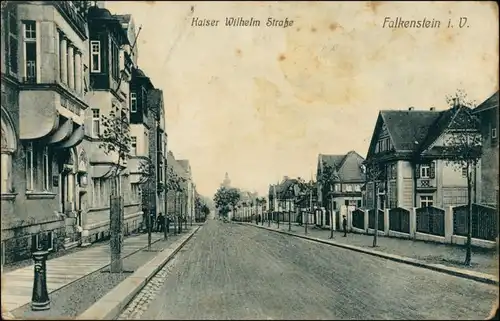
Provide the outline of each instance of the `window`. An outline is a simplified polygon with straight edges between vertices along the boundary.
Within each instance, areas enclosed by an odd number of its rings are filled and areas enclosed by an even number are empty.
[[[339,192],[340,190],[340,184],[335,184],[334,186],[334,190],[335,192]]]
[[[98,137],[100,133],[100,110],[98,109],[92,109],[92,134],[94,137]]]
[[[25,34],[24,43],[25,69],[25,73],[24,78],[25,82],[32,83],[36,83],[37,73],[37,66],[36,37],[36,21],[25,21],[24,24],[24,36]]]
[[[100,41],[97,41],[93,40],[95,41],[91,41],[91,72],[101,72],[101,57],[100,53],[101,53],[100,45]]]
[[[357,184],[355,185],[354,186],[354,191],[359,192],[361,192],[361,185]]]
[[[423,178],[429,178],[430,176],[430,166],[428,165],[421,165],[420,168],[420,177]]]
[[[353,190],[353,188],[351,184],[347,184],[346,187],[346,191],[348,192],[352,192]]]
[[[10,193],[11,191],[10,181],[11,173],[11,155],[10,155],[6,153],[2,153],[1,156],[1,163],[0,161],[1,169],[1,193]]]
[[[7,64],[9,72],[14,73],[18,73],[18,36],[17,13],[17,4],[6,4],[5,10],[4,23],[2,23],[2,26],[5,30],[6,43],[4,48],[5,52],[5,60]]]
[[[496,128],[492,128],[491,131],[491,136],[493,139],[497,137],[497,132]]]
[[[420,207],[428,207],[433,206],[433,196],[427,195],[425,196],[420,196]]]
[[[131,92],[130,95],[131,102],[130,100],[131,112],[133,113],[137,112],[137,96],[135,92]]]
[[[46,191],[50,191],[51,189],[50,175],[51,173],[50,168],[49,153],[48,148],[46,145],[43,150],[43,162],[42,160],[43,166],[43,190]]]
[[[112,39],[111,44],[111,68],[110,72],[113,79],[118,80],[119,78],[119,62],[120,64],[119,58],[119,50],[117,45]]]
[[[133,136],[131,136],[131,154],[132,156],[136,156],[137,154],[137,137]]]
[[[31,191],[35,190],[34,189],[34,185],[35,165],[36,157],[34,157],[33,144],[32,142],[28,142],[25,147],[25,162],[26,184],[26,190]]]
[[[462,177],[466,178],[468,173],[468,171],[467,167],[462,167],[461,172]]]

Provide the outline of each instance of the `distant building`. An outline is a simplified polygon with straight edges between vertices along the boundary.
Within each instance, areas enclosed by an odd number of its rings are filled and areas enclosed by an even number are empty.
[[[499,93],[498,91],[475,108],[473,112],[479,116],[481,123],[482,145],[481,172],[481,203],[494,205],[497,206],[499,201],[498,168],[499,170],[499,141],[498,137],[499,119]]]
[[[362,201],[361,188],[365,181],[365,175],[363,171],[363,164],[364,158],[354,151],[351,151],[346,154],[340,155],[330,155],[318,154],[317,176],[318,178],[317,190],[319,206],[330,210],[333,204],[333,209],[338,211],[342,205],[361,207]],[[324,173],[324,166],[330,166],[333,170],[335,178],[329,192],[326,186],[323,186],[320,179]]]
[[[227,172],[225,173],[225,177],[221,185],[222,186],[227,188],[231,187],[231,179],[230,181],[229,176]]]

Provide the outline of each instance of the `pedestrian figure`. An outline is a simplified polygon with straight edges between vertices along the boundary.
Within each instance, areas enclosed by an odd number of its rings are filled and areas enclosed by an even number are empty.
[[[157,232],[163,232],[165,224],[164,217],[162,213],[160,212],[157,218]]]
[[[343,225],[344,235],[342,236],[346,237],[347,235],[347,220],[345,214],[343,217]]]
[[[171,220],[170,221],[170,216],[166,216],[165,218],[166,222],[166,227],[167,233],[169,233],[169,229]]]

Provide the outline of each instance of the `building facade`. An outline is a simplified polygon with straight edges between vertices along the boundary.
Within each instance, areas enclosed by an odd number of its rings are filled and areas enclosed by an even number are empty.
[[[499,115],[498,110],[499,93],[498,91],[483,102],[474,109],[474,113],[479,117],[481,124],[482,146],[481,171],[481,203],[496,206],[498,206],[499,198],[498,172],[499,164],[499,142],[498,135]]]
[[[2,9],[2,59],[1,63],[2,77],[2,196],[1,204],[2,222],[2,262],[12,262],[30,257],[31,251],[41,248],[55,251],[74,246],[79,238],[79,231],[76,227],[81,223],[81,191],[85,189],[87,172],[86,151],[77,145],[84,139],[85,114],[89,107],[85,97],[84,84],[88,33],[86,19],[89,3],[82,1],[52,2],[9,2]]]
[[[325,175],[325,167],[328,166],[331,168],[334,175],[330,189],[322,184],[322,180],[318,179],[317,190],[319,206],[329,210],[339,211],[342,205],[360,207],[362,206],[362,199],[361,188],[365,181],[365,176],[363,168],[364,158],[354,151],[351,151],[343,155],[326,155],[318,154],[317,177],[319,178]]]
[[[190,221],[194,220],[195,198],[195,190],[193,177],[191,168],[189,160],[178,160],[179,165],[181,166],[184,172],[185,182],[185,187],[186,191],[185,210],[186,219]]]
[[[366,199],[365,208],[371,209],[374,205],[374,198],[377,197],[377,207],[382,209],[400,207],[407,208],[433,206],[443,208],[450,206],[462,205],[467,203],[467,186],[466,171],[449,160],[452,155],[448,155],[447,144],[452,131],[468,129],[456,127],[457,120],[470,114],[470,109],[460,106],[455,106],[447,110],[437,111],[433,108],[429,110],[414,110],[413,106],[409,110],[381,111],[378,117],[365,163],[377,169],[378,176],[370,174],[371,169],[367,168]],[[480,164],[474,169],[475,175],[475,187],[480,183]],[[377,191],[374,191],[374,182],[377,178]],[[478,193],[474,193],[474,202],[478,197]]]

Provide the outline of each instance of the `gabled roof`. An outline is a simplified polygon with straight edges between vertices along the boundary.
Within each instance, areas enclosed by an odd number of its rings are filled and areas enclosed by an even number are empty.
[[[458,106],[439,111],[431,110],[418,110],[380,111],[372,137],[368,153],[368,159],[373,154],[378,138],[378,134],[385,123],[396,152],[412,154],[420,154],[427,149],[442,135],[444,131],[452,126],[458,126],[464,129],[467,127],[468,122],[460,121],[457,122],[458,118],[466,117],[467,113],[471,112],[470,108],[463,106]]]
[[[321,163],[324,162],[328,165],[336,169],[337,170],[340,168],[343,161],[346,155],[335,155],[319,154],[319,160]]]
[[[182,160],[177,160],[177,162],[188,175],[191,173],[191,169],[190,165],[189,160],[184,159]]]
[[[474,113],[478,113],[494,108],[498,108],[499,104],[499,91],[498,91],[495,93],[487,99],[482,103],[476,107],[473,111]]]
[[[167,155],[167,166],[172,168],[173,172],[179,176],[187,179],[189,177],[187,173],[184,169],[175,158],[172,152],[170,150]]]
[[[324,161],[327,166],[330,166],[334,168],[338,175],[341,180],[345,179],[348,175],[350,180],[354,179],[351,174],[353,173],[348,173],[343,170],[343,166],[345,162],[349,156],[356,156],[359,160],[358,164],[361,168],[361,166],[364,160],[364,159],[360,154],[353,150],[343,155],[331,155],[319,154],[318,158],[319,160],[319,166],[318,171],[320,174]],[[364,179],[364,175],[362,173],[359,167],[359,178],[360,180]]]

